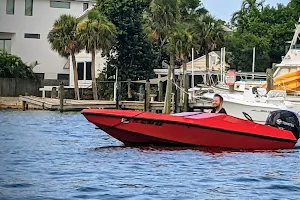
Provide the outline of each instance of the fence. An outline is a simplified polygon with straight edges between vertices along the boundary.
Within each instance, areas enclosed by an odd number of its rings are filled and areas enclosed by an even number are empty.
[[[68,85],[68,80],[53,80],[47,79],[39,81],[35,80],[26,79],[6,78],[0,78],[0,96],[11,97],[15,97],[27,93],[28,95],[41,96],[41,93],[38,88],[48,85],[48,86],[53,85],[57,85],[57,86],[62,82],[66,85]]]

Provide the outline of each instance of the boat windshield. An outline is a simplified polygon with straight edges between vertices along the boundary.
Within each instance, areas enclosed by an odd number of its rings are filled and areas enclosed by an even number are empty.
[[[202,112],[183,112],[179,113],[171,114],[173,116],[182,116],[183,117],[197,115],[204,113]]]

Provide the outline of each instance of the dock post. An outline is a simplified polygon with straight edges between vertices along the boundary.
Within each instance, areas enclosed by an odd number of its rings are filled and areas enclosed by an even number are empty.
[[[175,109],[176,113],[180,113],[180,80],[178,79],[176,79],[176,83],[177,87],[176,85],[175,101]]]
[[[128,99],[131,99],[132,98],[131,89],[131,79],[126,80],[129,82],[127,82],[128,92]]]
[[[229,88],[229,93],[234,93],[234,85],[230,85]]]
[[[144,89],[143,85],[140,85],[139,90],[139,101],[143,101],[144,97]]]
[[[183,99],[183,111],[186,112],[188,111],[188,94],[189,82],[189,78],[186,73],[187,72],[184,72],[183,79],[184,88]]]
[[[51,98],[56,98],[57,97],[56,92],[57,87],[56,89],[56,87],[52,87],[51,96]]]
[[[116,104],[116,109],[119,109],[119,88],[117,83],[116,88],[116,100],[115,98]]]
[[[267,92],[268,92],[273,89],[273,70],[270,68],[268,68],[266,72],[267,78],[266,77],[267,83]]]
[[[60,104],[60,108],[59,109],[61,113],[63,112],[64,100],[64,84],[62,83],[61,82],[59,90]]]
[[[25,111],[26,109],[26,101],[22,101],[22,110]]]
[[[149,112],[150,110],[150,92],[151,94],[150,86],[150,82],[148,78],[145,85],[145,100],[144,100],[145,102],[144,111]]]
[[[163,101],[163,82],[161,81],[159,81],[158,88],[159,93],[158,96],[158,101],[161,102]]]

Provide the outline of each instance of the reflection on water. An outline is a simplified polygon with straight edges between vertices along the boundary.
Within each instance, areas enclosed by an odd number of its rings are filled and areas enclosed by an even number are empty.
[[[236,152],[226,151],[212,151],[205,149],[159,148],[149,147],[138,148],[124,147],[121,143],[102,132],[86,121],[84,117],[78,113],[63,113],[40,111],[0,111],[0,199],[113,199],[251,199],[299,199],[300,189],[300,147],[291,150],[271,151]]]

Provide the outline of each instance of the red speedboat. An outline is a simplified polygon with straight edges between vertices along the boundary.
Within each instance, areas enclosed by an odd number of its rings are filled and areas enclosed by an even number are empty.
[[[245,117],[251,120],[245,120],[224,114],[220,114],[196,112],[191,112],[175,114],[170,115],[128,110],[92,109],[84,109],[82,113],[88,121],[92,123],[113,137],[122,142],[127,146],[167,146],[190,147],[202,147],[247,150],[263,150],[290,149],[294,147],[299,137],[299,120],[297,114],[284,110],[280,110],[271,112],[265,124],[259,124],[252,121],[246,114]]]

